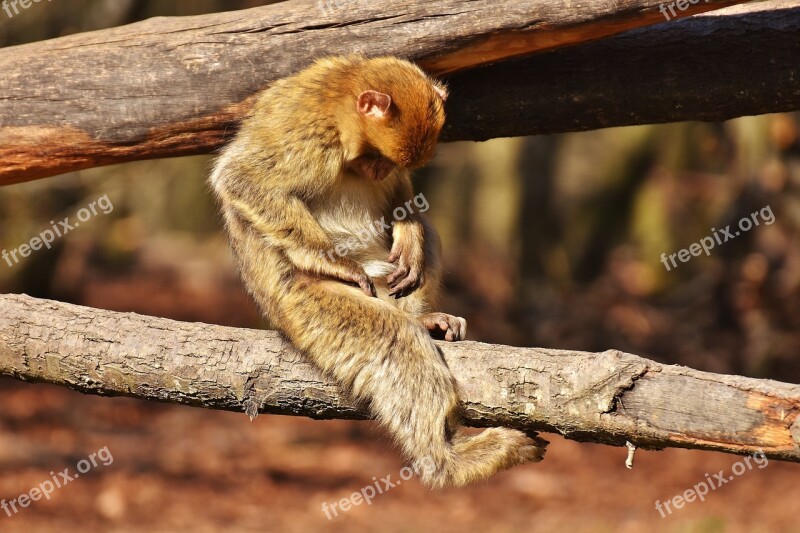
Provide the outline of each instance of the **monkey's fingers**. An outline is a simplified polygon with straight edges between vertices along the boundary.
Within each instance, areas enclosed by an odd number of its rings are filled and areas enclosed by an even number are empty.
[[[364,293],[369,297],[377,297],[377,292],[373,282],[371,278],[365,273],[357,275],[355,281]]]
[[[537,431],[529,430],[522,430],[530,439],[534,441],[534,444],[542,448],[546,448],[550,443],[550,442],[541,437]]]
[[[398,266],[394,272],[387,277],[387,284],[392,287],[401,279],[407,277],[411,269],[406,265],[402,264],[403,265]]]
[[[449,314],[447,319],[448,327],[445,336],[445,340],[451,342],[462,340],[466,337],[466,321],[460,317],[450,317]]]
[[[420,272],[413,268],[409,269],[405,268],[402,277],[395,278],[390,281],[387,277],[387,283],[391,289],[389,293],[392,296],[398,299],[409,295],[421,286],[424,280],[423,276]]]
[[[462,340],[466,337],[467,327],[466,320],[460,317],[449,315],[445,313],[429,313],[419,317],[420,322],[426,327],[434,338],[443,339],[450,342]]]
[[[365,283],[359,285],[365,294],[369,297],[377,297],[377,291],[372,281],[373,280],[369,280]]]

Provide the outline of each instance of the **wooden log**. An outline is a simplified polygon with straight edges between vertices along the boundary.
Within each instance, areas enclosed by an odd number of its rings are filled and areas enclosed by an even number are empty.
[[[591,130],[608,127],[692,120],[719,121],[741,116],[800,110],[800,5],[794,0],[781,0],[742,5],[619,35],[613,38],[458,73],[450,78],[452,96],[448,103],[448,119],[444,135],[447,140],[484,140],[497,137]]]
[[[415,59],[438,75],[509,58],[594,40],[627,30],[665,21],[658,0],[619,0],[612,2],[574,2],[567,0],[442,0],[384,3],[362,0],[349,2],[297,0],[241,11],[180,18],[156,18],[131,25],[2,49],[0,63],[0,184],[16,183],[89,167],[134,160],[205,153],[221,146],[251,102],[253,93],[306,66],[314,57],[360,51],[371,55],[388,54]],[[680,16],[739,3],[743,0],[708,0],[690,5]],[[573,116],[564,108],[564,117]]]
[[[800,462],[800,386],[766,380],[720,375],[659,363],[614,350],[597,353],[502,346],[472,342],[438,343],[464,394],[462,398],[466,422],[474,426],[507,426],[528,430],[558,432],[570,439],[622,446],[628,441],[642,448],[683,447],[749,454],[762,450],[768,458]],[[366,418],[365,414],[275,332],[239,329],[99,310],[19,295],[0,295],[0,374],[28,381],[58,384],[90,394],[115,395],[249,413],[275,413],[319,418]]]

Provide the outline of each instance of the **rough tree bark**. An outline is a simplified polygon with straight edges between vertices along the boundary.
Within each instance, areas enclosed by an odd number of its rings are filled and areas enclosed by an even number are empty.
[[[659,0],[617,0],[613,2],[573,2],[566,0],[421,0],[398,3],[317,1],[290,1],[249,10],[192,17],[151,19],[137,24],[3,49],[0,60],[0,184],[15,183],[88,167],[134,160],[211,152],[221,145],[258,90],[306,65],[319,55],[361,51],[371,54],[390,54],[416,59],[435,74],[453,72],[504,59],[589,41],[663,21]],[[708,0],[690,5],[681,16],[739,3],[743,0]],[[752,46],[751,35],[728,34],[728,45],[735,48]],[[568,108],[559,110],[566,129],[576,114]],[[492,106],[470,116],[473,122],[492,113]],[[746,88],[752,79],[743,73],[736,78]],[[671,120],[668,105],[661,120]],[[784,105],[765,107],[773,111],[783,110]],[[545,73],[538,83],[550,83]],[[757,27],[759,14],[751,13]],[[466,138],[454,131],[453,138]]]
[[[467,424],[478,426],[502,425],[560,433],[570,439],[620,445],[628,441],[645,448],[676,447],[708,449],[743,454],[762,449],[769,458],[800,462],[800,386],[771,381],[706,373],[683,367],[664,365],[615,350],[598,353],[523,348],[463,342],[438,344],[463,389],[463,401]],[[98,310],[18,295],[2,295],[0,299],[0,374],[30,381],[52,383],[97,395],[120,395],[224,410],[300,415],[315,418],[365,418],[364,412],[345,398],[275,332],[238,329]]]

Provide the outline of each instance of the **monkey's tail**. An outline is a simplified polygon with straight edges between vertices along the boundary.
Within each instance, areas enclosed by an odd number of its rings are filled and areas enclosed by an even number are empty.
[[[459,418],[457,385],[438,348],[422,325],[388,303],[375,298],[368,298],[359,290],[340,283],[300,275],[288,284],[288,289],[271,302],[268,308],[276,325],[327,374],[336,380],[355,399],[365,404],[399,444],[423,483],[431,487],[461,486],[487,478],[499,470],[521,463],[540,460],[544,454],[543,441],[531,438],[519,431],[505,428],[493,428],[476,435],[464,435],[458,431]]]

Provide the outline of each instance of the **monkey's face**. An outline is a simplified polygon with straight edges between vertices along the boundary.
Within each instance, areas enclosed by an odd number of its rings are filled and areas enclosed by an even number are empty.
[[[411,169],[423,166],[433,158],[440,133],[445,121],[444,103],[448,95],[444,87],[424,74],[419,68],[410,63],[392,58],[383,59],[383,72],[373,82],[380,90],[372,89],[364,91],[358,97],[357,106],[364,134],[364,146],[355,166],[361,174],[373,179],[384,179],[396,167]]]

